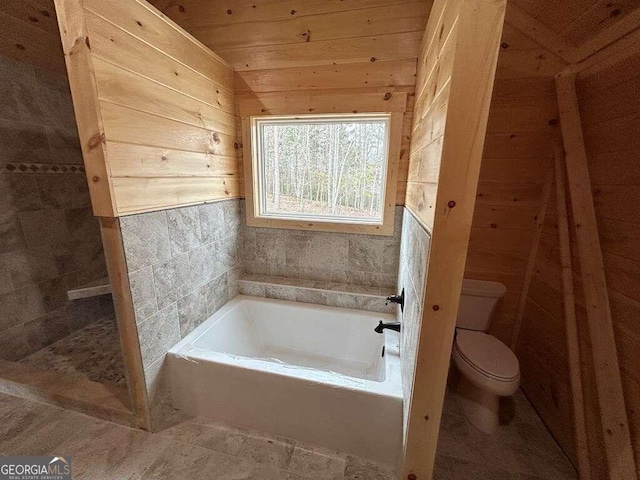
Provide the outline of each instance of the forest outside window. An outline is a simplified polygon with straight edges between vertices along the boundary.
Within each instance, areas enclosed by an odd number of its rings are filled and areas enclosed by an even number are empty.
[[[345,225],[380,228],[384,223],[389,167],[389,148],[391,123],[389,114],[350,114],[346,115],[322,115],[251,117],[251,126],[253,206],[252,218],[262,225],[269,221],[274,226],[294,228],[317,225],[339,225],[328,230],[339,231]]]

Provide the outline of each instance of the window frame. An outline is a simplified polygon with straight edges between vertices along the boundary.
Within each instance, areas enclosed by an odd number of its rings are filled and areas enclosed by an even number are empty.
[[[277,98],[272,102],[278,107],[273,109],[257,108],[255,98],[245,100],[239,99],[239,106],[242,124],[245,204],[247,226],[253,227],[276,228],[346,233],[354,233],[393,236],[397,185],[397,176],[400,157],[403,117],[406,104],[406,94],[402,93],[390,101],[389,94],[368,94],[359,100],[370,104],[369,108],[360,109],[362,105],[355,105],[352,109],[348,108],[350,103],[354,103],[353,96],[323,96],[310,103],[309,98],[305,99],[306,108],[300,108],[290,96],[280,97],[281,103],[276,103]],[[386,177],[384,184],[384,199],[381,224],[346,221],[272,217],[256,215],[259,210],[256,203],[259,199],[253,194],[258,191],[258,180],[257,156],[254,152],[253,143],[256,136],[256,119],[278,118],[303,119],[310,113],[317,116],[324,115],[331,117],[347,116],[357,114],[368,114],[372,117],[388,114],[388,143]],[[339,110],[332,106],[343,105]]]
[[[389,145],[391,122],[390,114],[382,113],[371,114],[351,113],[338,115],[322,114],[308,114],[303,116],[289,115],[281,115],[257,116],[251,117],[251,134],[253,171],[256,177],[253,183],[254,194],[254,216],[263,219],[363,225],[384,225],[384,206],[386,199],[386,181],[389,162]],[[383,180],[381,187],[381,205],[379,217],[374,219],[365,217],[361,220],[351,217],[345,217],[318,214],[318,215],[299,213],[272,213],[266,212],[266,196],[262,193],[266,187],[264,159],[263,127],[267,125],[299,125],[321,123],[360,123],[377,122],[385,125],[384,150]]]

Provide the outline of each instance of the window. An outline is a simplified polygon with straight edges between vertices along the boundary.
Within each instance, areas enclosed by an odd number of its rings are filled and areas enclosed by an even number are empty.
[[[391,114],[351,114],[347,115],[319,115],[251,117],[252,188],[252,217],[265,227],[265,222],[279,220],[275,226],[286,227],[288,222],[307,222],[305,226],[334,224],[368,226],[379,228],[385,223],[388,200],[395,204],[395,198],[386,199],[390,166],[389,154]]]

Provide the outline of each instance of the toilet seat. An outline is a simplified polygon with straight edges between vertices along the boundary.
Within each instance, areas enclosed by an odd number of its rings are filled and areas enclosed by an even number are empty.
[[[495,337],[483,332],[457,329],[454,345],[454,349],[457,356],[476,372],[497,382],[517,382],[519,378],[519,362],[512,350]]]

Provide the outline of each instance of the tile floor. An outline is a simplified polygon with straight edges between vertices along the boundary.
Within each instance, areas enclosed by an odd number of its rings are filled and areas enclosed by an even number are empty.
[[[395,477],[389,469],[366,460],[243,429],[233,428],[201,419],[177,420],[173,426],[155,434],[129,428],[55,407],[0,394],[0,455],[71,455],[74,479],[149,479],[285,480],[390,480]],[[468,425],[450,396],[446,400],[441,439],[436,466],[435,478],[439,480],[455,480],[462,479],[505,480],[566,479],[576,478],[575,473],[523,396],[519,393],[516,398],[517,419],[491,437],[484,436]]]
[[[566,480],[578,478],[574,468],[552,437],[522,392],[518,391],[514,397],[515,415],[512,421],[507,425],[500,425],[498,431],[491,435],[485,435],[470,425],[456,403],[452,394],[448,392],[445,401],[441,426],[434,478],[440,480],[480,479],[487,480]]]
[[[96,382],[126,387],[125,371],[120,346],[120,341],[115,318],[111,316],[89,325],[23,359],[19,363],[43,370],[59,372],[67,376],[80,377]]]

